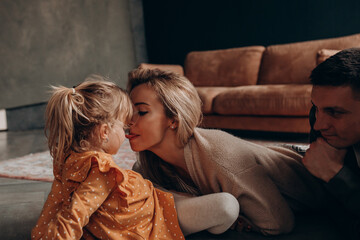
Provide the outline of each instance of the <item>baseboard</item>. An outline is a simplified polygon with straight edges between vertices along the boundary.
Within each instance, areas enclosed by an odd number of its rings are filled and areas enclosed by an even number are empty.
[[[6,113],[7,131],[20,131],[36,129],[44,128],[45,123],[44,116],[46,106],[46,102],[27,106],[25,106],[9,109],[6,109]]]
[[[7,125],[6,110],[4,109],[0,109],[0,131],[8,130],[7,129]]]

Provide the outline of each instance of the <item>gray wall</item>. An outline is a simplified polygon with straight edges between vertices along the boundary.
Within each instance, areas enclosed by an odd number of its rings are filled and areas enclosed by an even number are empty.
[[[50,84],[55,85],[61,84],[70,87],[79,83],[88,75],[92,73],[98,73],[110,77],[121,86],[125,87],[127,79],[127,72],[136,66],[136,60],[134,42],[132,33],[130,5],[128,0],[30,0],[0,0],[0,109],[30,105],[46,101],[48,97],[47,91]]]

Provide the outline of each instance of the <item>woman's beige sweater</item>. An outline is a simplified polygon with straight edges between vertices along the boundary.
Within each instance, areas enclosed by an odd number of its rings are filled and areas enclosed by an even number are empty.
[[[282,147],[266,147],[243,140],[222,131],[196,128],[193,136],[184,149],[185,161],[189,175],[202,194],[207,194],[217,192],[229,192],[238,199],[240,206],[240,214],[247,218],[266,235],[273,235],[292,231],[294,219],[291,209],[309,208],[320,203],[312,196],[318,196],[322,189],[320,183],[305,170],[301,163],[301,156],[293,151]]]

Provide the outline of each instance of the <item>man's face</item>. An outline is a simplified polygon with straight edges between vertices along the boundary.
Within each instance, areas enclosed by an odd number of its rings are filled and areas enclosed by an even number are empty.
[[[351,87],[347,86],[343,87],[323,86],[313,86],[311,98],[312,98],[312,102],[316,108],[316,121],[314,125],[314,130],[320,131],[324,139],[332,146],[336,148],[346,148],[359,142],[360,142],[360,99],[355,99]]]

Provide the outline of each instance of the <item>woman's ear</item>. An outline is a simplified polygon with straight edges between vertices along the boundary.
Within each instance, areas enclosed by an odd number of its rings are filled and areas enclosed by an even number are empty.
[[[101,140],[105,140],[108,139],[110,130],[108,125],[104,123],[100,125],[99,130],[99,135]]]
[[[178,127],[178,123],[175,119],[171,119],[170,121],[170,125],[169,123],[171,129],[176,129]]]

